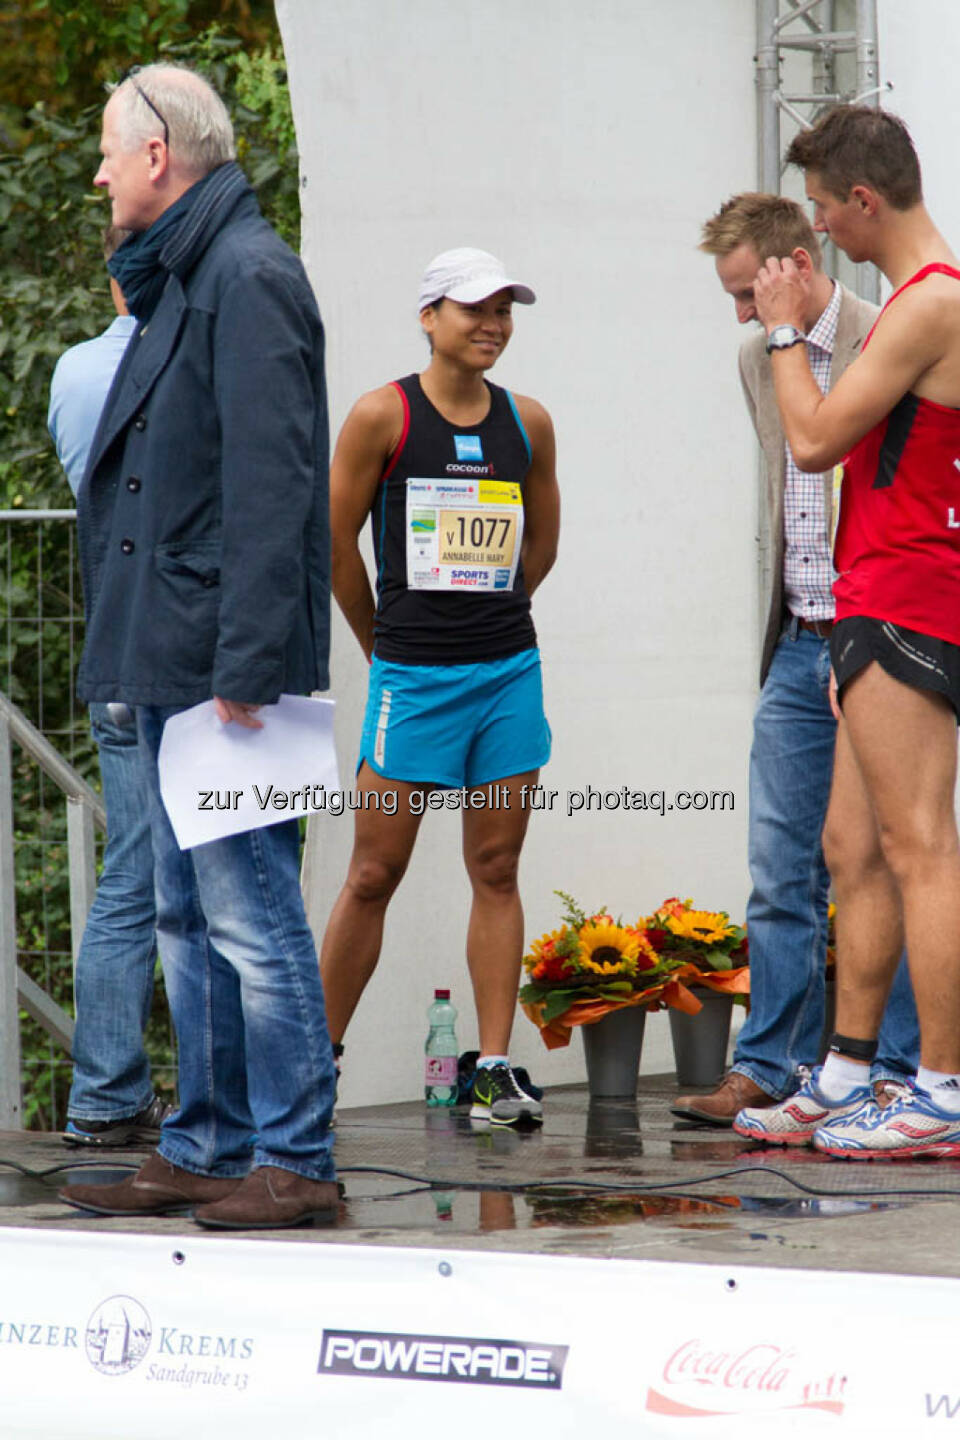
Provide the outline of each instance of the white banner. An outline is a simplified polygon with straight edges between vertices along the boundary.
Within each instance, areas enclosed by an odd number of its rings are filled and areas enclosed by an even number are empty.
[[[234,1240],[0,1230],[0,1434],[4,1440],[168,1440],[181,1433],[212,1440],[251,1437],[422,1440],[424,1435],[555,1437],[765,1437],[918,1437],[960,1417],[956,1345],[960,1282],[952,1280],[361,1246],[345,1243]]]

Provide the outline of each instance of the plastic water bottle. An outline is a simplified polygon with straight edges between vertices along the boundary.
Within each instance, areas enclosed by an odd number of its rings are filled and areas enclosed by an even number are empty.
[[[453,1192],[432,1191],[432,1195],[436,1212],[436,1218],[442,1222],[450,1222],[453,1218],[453,1203],[454,1197]]]
[[[450,989],[435,989],[433,1002],[428,1010],[429,1029],[425,1046],[425,1098],[428,1106],[452,1106],[456,1104],[458,1093],[458,1046],[455,1032],[456,1008],[450,1003]]]

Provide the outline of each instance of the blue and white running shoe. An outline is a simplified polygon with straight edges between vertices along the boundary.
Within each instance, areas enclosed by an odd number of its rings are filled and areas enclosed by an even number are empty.
[[[960,1114],[943,1110],[926,1091],[912,1087],[890,1105],[865,1112],[855,1119],[826,1124],[818,1130],[814,1138],[815,1149],[833,1157],[858,1160],[944,1158],[960,1156]]]
[[[733,1124],[734,1131],[744,1137],[768,1144],[785,1146],[810,1144],[821,1125],[846,1119],[867,1109],[872,1112],[876,1107],[870,1086],[857,1087],[847,1098],[839,1102],[830,1101],[818,1087],[821,1066],[811,1072],[802,1066],[799,1071],[802,1081],[799,1089],[791,1096],[769,1108],[745,1108],[738,1113]]]

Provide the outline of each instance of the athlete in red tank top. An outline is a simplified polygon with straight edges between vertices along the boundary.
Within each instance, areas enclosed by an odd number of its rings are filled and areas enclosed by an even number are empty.
[[[756,310],[767,331],[777,400],[789,445],[800,468],[819,472],[847,456],[836,557],[840,575],[831,653],[844,678],[824,848],[836,895],[838,932],[837,1026],[826,1062],[790,1101],[821,1153],[858,1158],[960,1155],[960,850],[954,806],[960,702],[960,541],[960,265],[923,204],[919,164],[906,127],[896,117],[866,106],[838,106],[793,139],[786,159],[803,167],[816,229],[829,235],[852,260],[876,262],[895,289],[864,350],[825,397],[811,375],[802,339],[803,283],[791,261],[768,260],[753,282]],[[882,1012],[905,938],[922,1035],[917,1085],[885,1107],[875,1103],[867,1084]],[[767,1137],[779,1140],[797,1121],[762,1110]],[[758,1134],[754,1111],[734,1123],[740,1133]]]
[[[960,645],[960,410],[921,397],[910,391],[899,400],[890,414],[859,440],[845,459],[840,514],[835,544],[837,621],[854,615],[886,620]],[[960,281],[960,269],[937,263],[924,266],[898,289],[884,307],[884,314],[903,292],[936,272]]]

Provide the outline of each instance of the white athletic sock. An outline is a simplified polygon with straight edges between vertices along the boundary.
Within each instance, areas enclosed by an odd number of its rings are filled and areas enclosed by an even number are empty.
[[[869,1084],[870,1069],[869,1064],[858,1062],[832,1051],[827,1055],[818,1080],[819,1088],[827,1099],[835,1103],[847,1099],[854,1089]]]
[[[920,1066],[916,1078],[918,1088],[927,1092],[938,1107],[952,1114],[960,1114],[960,1075],[936,1071]]]
[[[509,1063],[507,1055],[481,1055],[477,1061],[477,1068],[490,1068],[498,1064],[502,1064],[506,1065]]]

